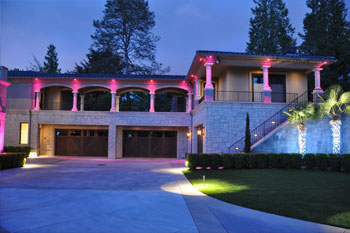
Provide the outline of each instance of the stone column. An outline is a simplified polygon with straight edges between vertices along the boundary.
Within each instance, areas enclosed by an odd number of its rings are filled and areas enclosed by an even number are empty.
[[[34,110],[40,110],[40,91],[35,91],[35,96],[34,94],[35,98],[35,105]]]
[[[112,92],[111,95],[111,107],[110,112],[115,112],[116,111],[115,106],[116,93],[114,92]]]
[[[77,91],[73,91],[73,106],[72,111],[77,111],[77,93],[78,95]]]
[[[155,112],[154,104],[155,94],[156,93],[150,93],[150,108],[149,112]]]
[[[115,124],[111,124],[109,125],[108,136],[108,159],[115,159],[116,157],[116,126]]]
[[[120,108],[120,95],[117,95],[116,98],[116,104],[115,109],[116,107],[116,112],[119,112]]]
[[[321,82],[320,71],[324,70],[322,69],[324,68],[316,68],[312,70],[314,71],[315,84],[315,87],[313,91],[313,101],[315,102],[319,102],[319,94],[320,96],[323,92],[323,91],[321,87]]]
[[[263,73],[264,87],[263,85],[264,97],[264,102],[267,103],[271,103],[271,94],[272,90],[270,86],[269,85],[269,81],[268,68],[270,68],[271,67],[267,65],[263,65],[265,66],[262,66]]]
[[[212,83],[212,67],[215,63],[215,58],[212,56],[207,56],[206,59],[205,64],[204,64],[206,68],[206,84],[204,90],[204,100],[207,101],[213,101],[214,99],[214,89]]]
[[[80,101],[81,99],[80,104],[80,111],[84,111],[84,101],[85,95],[80,95]]]
[[[186,108],[187,112],[191,112],[192,108],[192,96],[193,94],[192,93],[188,93],[187,102],[187,110]]]
[[[195,104],[198,105],[199,103],[200,98],[201,100],[200,91],[200,82],[198,77],[195,82]]]

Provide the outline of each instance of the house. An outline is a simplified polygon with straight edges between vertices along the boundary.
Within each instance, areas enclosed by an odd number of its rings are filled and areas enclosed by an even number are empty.
[[[243,53],[212,51],[197,51],[186,76],[166,75],[77,74],[55,74],[27,71],[8,71],[3,67],[1,71],[2,105],[7,102],[6,113],[3,108],[1,117],[6,115],[5,146],[30,146],[37,155],[69,155],[104,156],[112,159],[126,157],[165,157],[184,158],[186,152],[200,152],[209,153],[218,152],[241,151],[242,147],[238,142],[244,135],[246,113],[250,114],[252,130],[291,105],[308,99],[308,83],[307,76],[310,72],[314,73],[315,88],[312,96],[317,99],[318,94],[323,92],[320,83],[322,67],[336,61],[331,57],[322,57],[291,55],[255,55]],[[274,118],[265,129],[254,134],[256,143],[284,123],[285,117]],[[128,103],[135,103],[135,97],[129,93],[140,93],[146,100],[136,102],[142,106],[129,106]]]

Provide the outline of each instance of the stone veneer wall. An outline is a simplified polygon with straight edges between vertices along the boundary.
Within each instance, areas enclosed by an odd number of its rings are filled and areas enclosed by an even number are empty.
[[[204,153],[228,153],[228,147],[245,135],[245,121],[247,112],[249,113],[250,119],[250,128],[253,129],[286,105],[285,103],[256,103],[234,102],[227,102],[216,101],[212,102],[203,102],[192,112],[193,116],[193,124],[192,151],[197,152],[197,137],[194,127],[201,124],[205,127],[205,133],[203,149]]]
[[[254,152],[283,153],[299,153],[298,135],[298,131],[296,125],[287,124],[265,140],[256,146],[252,151]],[[306,149],[307,153],[332,153],[332,134],[331,127],[329,123],[330,119],[326,118],[319,121],[310,121],[306,123],[307,131],[307,140]],[[342,120],[341,135],[341,142],[342,140],[341,149],[341,153],[350,153],[350,116],[344,116],[340,119]]]
[[[109,158],[116,158],[117,132],[117,126],[150,127],[176,128],[178,132],[178,157],[180,158],[184,157],[185,149],[188,146],[186,138],[186,131],[190,126],[190,113],[170,112],[157,112],[153,113],[145,112],[110,112],[80,111],[76,112],[66,111],[31,111],[31,121],[30,118],[30,111],[22,110],[8,110],[8,113],[6,117],[5,136],[5,146],[19,146],[20,122],[31,122],[30,137],[30,147],[36,150],[39,148],[39,125],[71,125],[75,126],[79,125],[94,126],[103,126],[109,128],[108,155]]]

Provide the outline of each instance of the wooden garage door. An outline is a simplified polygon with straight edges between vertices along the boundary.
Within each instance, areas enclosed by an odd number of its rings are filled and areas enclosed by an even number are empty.
[[[61,129],[55,129],[55,154],[58,155],[81,156],[107,156],[108,152],[108,130],[93,130]]]
[[[128,130],[124,130],[123,133],[123,157],[157,157],[172,158],[176,158],[177,152],[177,131],[144,131]]]

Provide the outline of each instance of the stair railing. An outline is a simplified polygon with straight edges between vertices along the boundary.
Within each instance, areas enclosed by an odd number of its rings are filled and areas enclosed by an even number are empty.
[[[250,131],[251,137],[251,145],[253,145],[263,138],[287,120],[287,115],[283,112],[288,112],[289,108],[293,107],[298,104],[308,102],[308,92],[306,92],[296,98],[276,113],[252,130]],[[229,153],[234,153],[243,152],[244,148],[245,140],[245,136],[244,136],[227,148]]]

